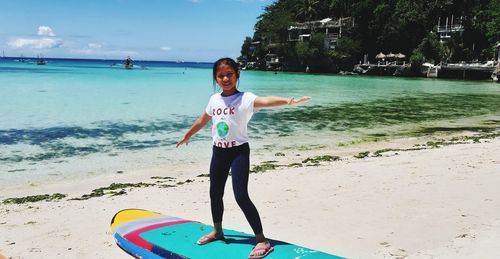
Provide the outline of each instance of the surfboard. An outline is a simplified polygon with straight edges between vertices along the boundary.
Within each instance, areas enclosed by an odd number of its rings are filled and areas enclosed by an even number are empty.
[[[255,244],[254,235],[228,229],[224,229],[225,240],[216,241],[203,245],[197,245],[196,241],[202,236],[212,231],[212,227],[198,222],[140,209],[125,209],[116,213],[111,222],[111,229],[117,245],[130,255],[137,258],[193,258],[213,259],[228,258],[247,258]],[[264,258],[302,258],[335,259],[344,258],[338,256],[277,240],[268,239],[275,250]]]

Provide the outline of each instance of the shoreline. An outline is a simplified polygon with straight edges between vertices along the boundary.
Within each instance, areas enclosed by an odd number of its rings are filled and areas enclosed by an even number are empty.
[[[395,153],[423,149],[427,149],[470,142],[476,139],[488,139],[500,137],[500,131],[492,127],[491,132],[484,133],[475,131],[457,132],[435,132],[429,135],[417,136],[370,138],[355,139],[351,141],[339,143],[333,147],[327,144],[302,145],[298,144],[279,146],[265,142],[252,151],[250,169],[251,173],[257,173],[294,167],[320,166],[322,162],[352,159],[359,159],[372,156],[380,156],[384,153],[391,155]],[[78,175],[71,173],[65,175],[61,173],[50,175],[37,181],[17,182],[13,185],[4,187],[0,196],[0,201],[9,198],[19,198],[23,196],[43,195],[61,192],[70,196],[91,191],[98,188],[104,188],[115,183],[128,183],[132,184],[142,182],[155,183],[152,178],[171,177],[177,179],[187,180],[208,173],[208,167],[210,156],[210,148],[207,148],[204,142],[198,142],[175,150],[180,154],[177,163],[170,164],[170,159],[161,165],[153,166],[139,166],[135,168],[124,168],[119,166],[120,162],[115,162],[117,166],[113,173],[94,172],[82,173]],[[203,149],[207,150],[197,159],[189,158],[189,155],[193,155],[192,150]],[[72,170],[73,168],[64,167],[58,170]],[[83,166],[85,162],[80,162],[75,166]],[[80,186],[81,181],[85,181],[85,186]],[[83,156],[82,161],[87,160]],[[198,157],[201,153],[196,153]]]
[[[500,240],[500,200],[496,199],[500,193],[497,187],[500,182],[499,169],[500,138],[496,136],[490,139],[468,140],[467,144],[456,143],[435,148],[431,146],[421,149],[409,150],[424,139],[417,138],[368,143],[352,146],[337,154],[325,149],[284,151],[285,156],[257,155],[254,165],[288,165],[320,156],[339,155],[340,159],[319,162],[317,167],[310,159],[300,167],[290,166],[271,166],[273,170],[250,174],[250,194],[260,213],[268,237],[351,258],[459,258],[463,257],[494,258],[500,255],[495,246]],[[114,213],[125,208],[142,208],[210,224],[207,177],[201,176],[195,165],[173,179],[150,179],[153,175],[161,176],[165,169],[143,169],[135,173],[114,174],[107,177],[97,176],[82,183],[68,181],[54,185],[38,186],[39,191],[34,193],[33,187],[18,189],[16,193],[34,194],[65,192],[68,196],[57,201],[44,201],[21,204],[0,204],[0,231],[4,233],[0,248],[0,254],[17,258],[62,258],[75,257],[84,258],[130,258],[116,246],[109,230],[109,221]],[[228,180],[225,198],[226,209],[224,227],[252,233],[236,203]],[[157,186],[116,188],[118,192],[122,189],[126,192],[116,196],[105,195],[82,200],[69,200],[88,194],[93,190],[109,186],[112,182],[125,183],[156,183]],[[377,157],[371,156],[382,147],[389,149]],[[353,156],[370,150],[369,155],[359,159]],[[208,161],[200,161],[204,166]]]

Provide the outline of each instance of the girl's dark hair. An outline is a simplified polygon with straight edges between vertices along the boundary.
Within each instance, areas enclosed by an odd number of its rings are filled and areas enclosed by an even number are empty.
[[[233,69],[239,76],[239,66],[237,62],[231,58],[221,58],[214,63],[213,68],[213,85],[215,90],[217,82],[216,84],[217,69],[219,65],[224,64],[228,65],[233,68]]]

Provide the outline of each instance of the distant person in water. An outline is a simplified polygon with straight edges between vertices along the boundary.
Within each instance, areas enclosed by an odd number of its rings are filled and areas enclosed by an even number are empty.
[[[127,68],[129,68],[133,66],[133,61],[130,56],[126,56],[128,57],[124,60],[124,66]]]
[[[264,235],[260,217],[256,208],[250,199],[247,189],[248,185],[250,164],[249,160],[250,150],[248,142],[247,125],[252,116],[258,109],[263,108],[287,105],[297,105],[305,103],[311,97],[305,96],[299,99],[268,96],[269,97],[261,97],[249,92],[244,92],[237,89],[240,72],[238,65],[232,58],[222,58],[215,62],[213,69],[213,83],[221,88],[222,92],[212,95],[205,110],[188,131],[177,143],[177,147],[183,144],[187,145],[191,137],[212,120],[212,127],[213,151],[210,166],[210,196],[211,210],[214,227],[213,231],[202,237],[196,243],[200,245],[204,245],[213,241],[225,239],[222,227],[223,211],[223,197],[225,184],[231,169],[233,189],[234,195],[239,206],[242,210],[255,235],[256,245],[249,255],[250,259],[266,257],[274,249]]]

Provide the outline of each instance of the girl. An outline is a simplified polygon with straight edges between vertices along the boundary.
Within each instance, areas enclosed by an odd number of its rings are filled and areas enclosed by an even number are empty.
[[[250,199],[247,191],[249,175],[249,155],[250,151],[248,143],[247,125],[255,110],[261,108],[285,105],[297,105],[308,101],[311,97],[305,96],[297,100],[293,98],[269,97],[258,97],[252,93],[238,91],[237,84],[240,74],[239,65],[231,58],[222,58],[215,62],[213,69],[213,79],[221,88],[223,92],[212,95],[204,112],[194,123],[187,133],[177,142],[177,147],[183,144],[188,144],[190,138],[211,120],[213,124],[212,130],[213,144],[213,152],[210,167],[210,199],[212,216],[214,227],[212,232],[200,238],[197,243],[201,246],[216,240],[224,240],[222,225],[224,188],[230,169],[232,174],[233,191],[237,202],[253,230],[257,243],[248,258],[263,258],[274,250],[264,235],[260,217],[256,208]]]

